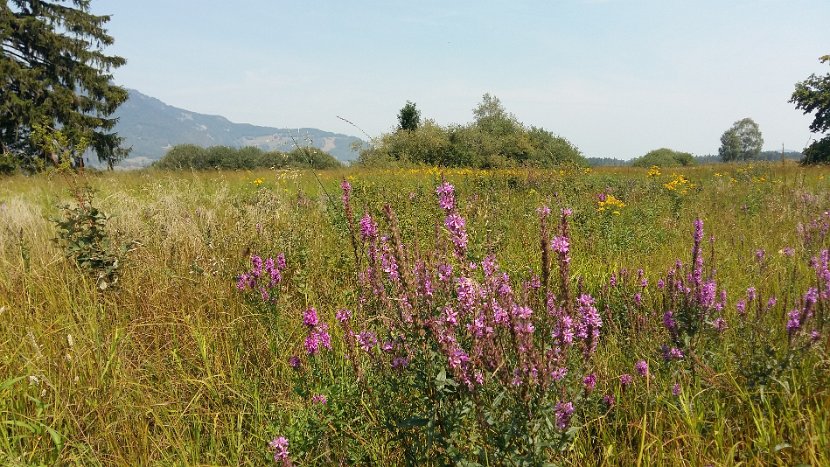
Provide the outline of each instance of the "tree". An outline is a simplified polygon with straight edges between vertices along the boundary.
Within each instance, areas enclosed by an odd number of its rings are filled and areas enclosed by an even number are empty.
[[[796,104],[796,109],[803,110],[804,114],[815,112],[815,117],[809,128],[814,133],[825,133],[830,131],[830,73],[823,76],[812,74],[804,81],[797,83],[789,102]],[[802,163],[806,164],[825,163],[830,162],[830,133],[821,139],[814,142],[804,151],[805,157]],[[830,55],[826,55],[819,58],[820,63],[830,63]]]
[[[87,148],[94,149],[99,160],[110,166],[127,155],[127,150],[121,147],[123,139],[111,131],[117,120],[109,117],[128,96],[127,90],[112,84],[111,70],[125,64],[124,58],[104,54],[103,48],[112,44],[114,39],[103,28],[111,17],[94,15],[89,12],[90,0],[13,0],[0,3],[0,77],[0,115],[0,153],[12,153],[20,165],[30,168],[41,166],[46,159],[58,164],[63,156],[77,160]],[[37,127],[60,134],[67,139],[70,148],[75,148],[71,155],[59,154],[40,144],[34,134]]]
[[[760,152],[763,145],[763,139],[758,124],[750,118],[745,118],[734,123],[732,127],[723,133],[721,137],[721,146],[719,150],[719,155],[724,162],[737,161],[744,161],[756,158]]]
[[[399,130],[414,131],[418,129],[420,125],[420,112],[412,101],[407,101],[404,107],[399,111],[398,118],[399,123],[398,128]]]
[[[643,156],[633,160],[630,165],[637,167],[645,167],[658,166],[662,168],[670,167],[687,166],[694,164],[694,157],[691,153],[677,151],[667,148],[660,148],[651,151]]]

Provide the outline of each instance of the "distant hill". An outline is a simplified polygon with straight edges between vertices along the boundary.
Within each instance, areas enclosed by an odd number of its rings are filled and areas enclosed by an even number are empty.
[[[221,116],[206,115],[170,106],[155,98],[143,94],[135,90],[129,90],[129,99],[117,109],[114,116],[120,118],[114,130],[124,138],[126,147],[132,146],[131,156],[120,165],[127,167],[143,166],[161,158],[171,146],[182,144],[193,144],[206,147],[220,145],[235,147],[254,146],[267,151],[292,151],[295,147],[292,137],[300,145],[311,145],[329,153],[340,161],[348,162],[357,158],[357,153],[352,150],[352,146],[365,144],[360,138],[328,132],[313,128],[283,129],[235,123]]]

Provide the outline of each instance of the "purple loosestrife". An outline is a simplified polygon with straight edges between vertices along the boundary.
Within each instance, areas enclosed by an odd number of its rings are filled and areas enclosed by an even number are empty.
[[[378,228],[376,223],[368,213],[365,213],[360,222],[360,233],[363,241],[368,241],[377,238],[378,234]]]
[[[563,430],[567,428],[570,423],[572,416],[574,412],[574,407],[572,402],[558,402],[555,407],[556,421],[556,425],[559,430]]]
[[[365,352],[370,353],[374,350],[378,343],[376,334],[368,330],[364,330],[358,334],[357,339],[358,344]]]
[[[290,466],[291,462],[289,456],[288,446],[289,444],[288,440],[284,437],[281,436],[274,439],[269,443],[269,447],[273,452],[273,456],[275,463],[284,465],[285,466]]]
[[[624,374],[620,375],[619,380],[621,387],[623,390],[633,383],[633,377],[629,374],[625,373],[627,374]]]
[[[314,404],[324,405],[327,404],[327,399],[326,395],[322,394],[317,394],[313,396],[312,397],[311,402]]]
[[[702,303],[702,300],[700,296],[702,290],[703,272],[703,257],[701,249],[701,242],[703,238],[703,221],[698,217],[694,222],[693,247],[692,258],[693,270],[692,274],[693,284],[693,289],[698,296],[697,303]]]
[[[537,209],[540,220],[540,230],[541,260],[542,284],[547,292],[549,283],[550,267],[550,246],[547,240],[549,235],[547,221],[550,214],[550,208],[547,206],[543,206]]]
[[[581,294],[578,300],[578,311],[580,318],[577,324],[577,336],[584,340],[585,346],[584,353],[586,359],[595,352],[600,334],[600,330],[603,324],[602,320],[595,306],[593,297],[587,294]]]
[[[309,328],[313,328],[318,325],[319,319],[315,307],[310,307],[303,313],[303,324]]]
[[[443,209],[448,212],[452,211],[455,207],[454,186],[447,182],[445,182],[436,188],[436,192],[439,198],[439,206]]]
[[[596,374],[590,373],[583,378],[583,384],[587,393],[590,393],[594,391],[597,381]]]
[[[675,383],[672,388],[672,394],[676,397],[680,396],[680,395],[682,391],[681,387],[679,383]]]
[[[649,368],[648,364],[645,360],[641,360],[637,362],[636,361],[635,368],[636,372],[642,377],[648,377],[649,372]]]

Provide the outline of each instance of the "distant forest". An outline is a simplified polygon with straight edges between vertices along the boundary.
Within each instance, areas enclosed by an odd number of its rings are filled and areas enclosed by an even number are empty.
[[[612,166],[630,166],[633,161],[604,157],[586,157],[586,161],[591,167]],[[701,156],[693,156],[694,164],[698,165],[703,164],[711,164],[722,163],[721,158],[717,155],[703,155]],[[782,156],[781,151],[763,151],[753,160],[760,161],[780,161]],[[800,161],[803,157],[803,153],[796,151],[785,151],[784,158],[788,160]]]

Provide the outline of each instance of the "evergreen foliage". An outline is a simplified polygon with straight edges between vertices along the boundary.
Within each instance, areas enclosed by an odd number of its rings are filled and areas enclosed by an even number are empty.
[[[94,15],[89,11],[90,0],[55,1],[13,0],[0,3],[0,86],[0,153],[12,154],[18,165],[30,170],[38,167],[31,159],[51,160],[56,165],[60,162],[59,155],[38,144],[33,135],[38,126],[53,132],[60,132],[69,140],[69,147],[77,148],[79,142],[86,140],[101,161],[112,165],[127,155],[127,151],[121,147],[122,139],[111,131],[117,120],[109,117],[127,97],[127,91],[112,84],[111,70],[125,64],[124,58],[104,54],[103,49],[114,42],[103,27],[111,17]]]
[[[404,107],[400,111],[398,115],[398,130],[414,131],[417,130],[420,125],[420,112],[414,103],[408,100]]]

